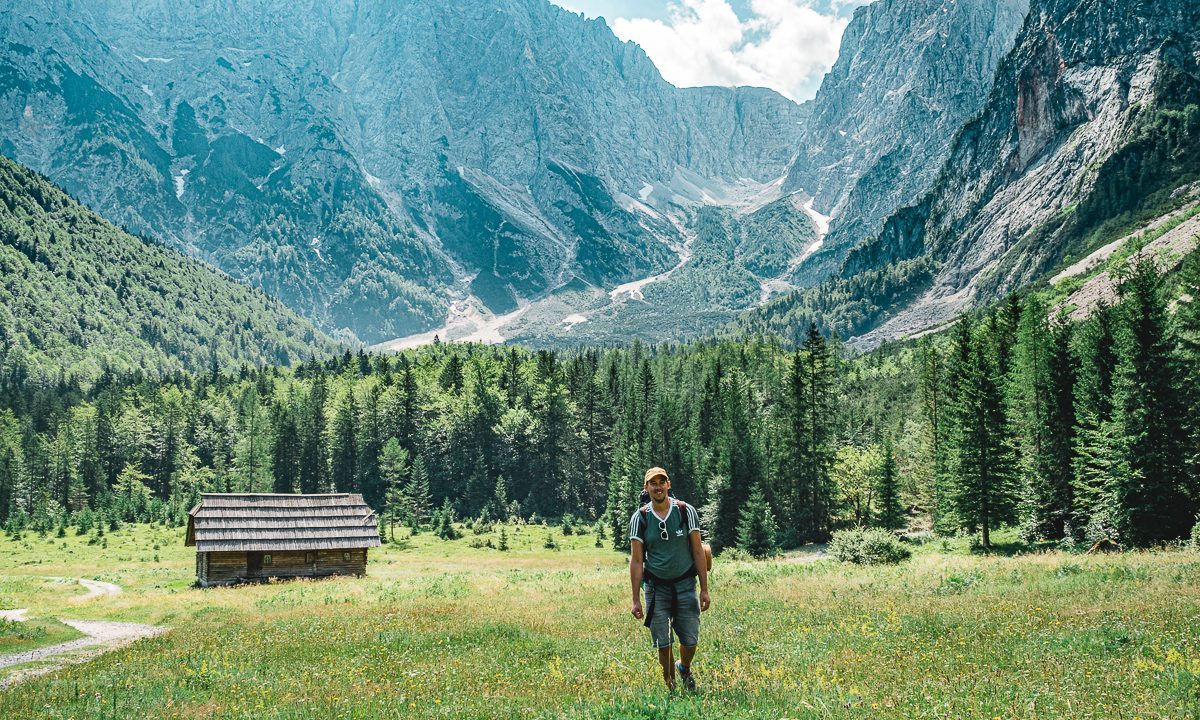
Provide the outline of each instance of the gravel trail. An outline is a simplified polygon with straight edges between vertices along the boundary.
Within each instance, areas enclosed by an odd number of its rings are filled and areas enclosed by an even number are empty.
[[[68,663],[83,662],[101,654],[143,638],[152,637],[167,631],[166,627],[132,623],[105,621],[60,619],[63,623],[83,633],[85,637],[62,643],[6,655],[0,655],[0,669],[32,662],[50,659],[62,660],[46,666],[32,668],[0,678],[0,691],[29,677],[51,671]],[[81,578],[77,581],[89,591],[85,594],[71,599],[72,603],[121,593],[122,589],[115,584]],[[24,622],[26,609],[5,611],[0,617]]]

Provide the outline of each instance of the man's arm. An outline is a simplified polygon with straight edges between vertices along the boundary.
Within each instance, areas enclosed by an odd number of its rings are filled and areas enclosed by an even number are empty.
[[[694,563],[698,575],[700,587],[700,603],[702,611],[706,611],[711,603],[708,588],[707,567],[706,556],[702,545],[700,528],[695,528],[688,534]]]
[[[632,605],[631,614],[638,619],[642,619],[644,615],[641,603],[641,584],[643,579],[644,563],[641,539],[631,539],[630,574],[632,593]]]

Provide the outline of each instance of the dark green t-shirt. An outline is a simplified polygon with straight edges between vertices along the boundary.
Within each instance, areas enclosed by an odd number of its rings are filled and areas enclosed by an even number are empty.
[[[648,526],[643,534],[641,526],[642,520],[641,507],[633,513],[630,523],[630,539],[643,540],[646,544],[645,569],[657,579],[671,579],[685,575],[694,564],[689,539],[690,532],[699,532],[698,514],[689,504],[672,500],[666,519],[659,517],[651,507],[644,513]],[[664,525],[668,539],[662,539]]]

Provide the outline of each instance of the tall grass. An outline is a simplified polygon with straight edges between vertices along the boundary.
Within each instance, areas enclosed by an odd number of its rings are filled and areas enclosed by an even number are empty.
[[[628,615],[628,577],[623,556],[594,548],[590,535],[556,536],[560,550],[542,550],[547,527],[507,527],[510,552],[469,547],[468,539],[447,542],[425,535],[372,552],[368,578],[276,583],[227,589],[191,590],[192,554],[180,544],[162,545],[157,563],[148,552],[157,530],[133,527],[110,537],[110,548],[58,547],[31,567],[32,550],[0,540],[0,575],[93,573],[127,586],[126,594],[74,607],[62,599],[56,611],[172,625],[171,633],[19,685],[0,695],[0,717],[9,718],[378,718],[382,717],[787,718],[1182,718],[1200,712],[1200,555],[1183,551],[1094,557],[1049,553],[1007,558],[923,551],[901,565],[865,568],[825,561],[807,564],[783,561],[719,563],[712,578],[713,609],[704,615],[696,673],[702,691],[696,696],[670,696],[662,689],[646,630]]]

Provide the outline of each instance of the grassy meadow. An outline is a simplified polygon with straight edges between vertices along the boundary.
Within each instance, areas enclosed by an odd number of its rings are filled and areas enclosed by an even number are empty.
[[[507,526],[509,552],[472,546],[499,533],[446,542],[426,533],[371,552],[368,577],[199,590],[192,588],[194,555],[179,530],[137,525],[107,534],[105,547],[81,537],[0,539],[0,605],[30,608],[30,617],[100,619],[170,625],[172,632],[0,691],[0,718],[378,718],[384,717],[779,718],[1186,718],[1200,714],[1200,554],[1186,551],[1089,556],[1056,553],[977,556],[960,544],[930,543],[898,567],[862,568],[821,561],[718,562],[712,579],[713,609],[705,614],[696,669],[700,694],[670,696],[662,688],[647,631],[628,614],[626,557],[594,546],[594,535],[563,536],[557,528]],[[125,593],[76,602],[83,589],[43,578],[80,576],[118,583]],[[21,641],[0,637],[1,653]],[[549,532],[560,548],[542,547]]]

